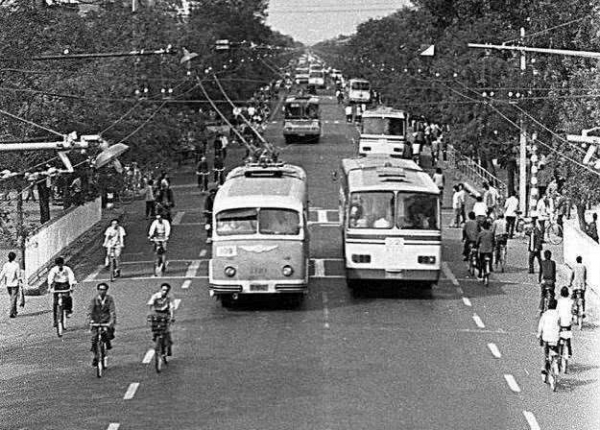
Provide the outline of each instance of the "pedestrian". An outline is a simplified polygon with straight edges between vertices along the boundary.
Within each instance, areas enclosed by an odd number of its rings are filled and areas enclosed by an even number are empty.
[[[196,167],[196,172],[197,176],[198,186],[204,194],[208,190],[208,186],[209,166],[206,157],[202,156]]]
[[[453,214],[453,221],[449,227],[459,228],[461,221],[461,212],[460,193],[458,185],[454,185],[453,188],[452,204]]]
[[[598,242],[599,238],[597,227],[597,220],[598,216],[595,212],[592,216],[592,220],[587,226],[587,233],[591,239],[592,238],[595,242]]]
[[[440,192],[440,200],[442,207],[443,205],[443,196],[445,181],[445,179],[441,168],[438,167],[433,175],[433,180],[435,184],[438,188]]]
[[[532,217],[533,227],[530,231],[526,233],[529,237],[528,244],[528,249],[529,255],[528,259],[529,267],[529,274],[534,274],[534,260],[537,259],[539,265],[541,268],[541,254],[543,246],[543,235],[536,217]]]
[[[145,211],[145,215],[146,219],[154,218],[155,214],[155,207],[156,203],[155,200],[156,198],[154,188],[154,182],[152,179],[148,179],[146,183],[145,190],[145,202],[146,206]]]
[[[536,209],[538,216],[541,232],[542,230],[543,237],[545,237],[545,233],[546,221],[549,221],[550,215],[553,211],[549,200],[547,195],[543,195],[543,196],[537,203]]]
[[[229,142],[229,140],[227,136],[222,134],[221,139],[222,151],[221,149],[223,161],[226,159],[227,153],[227,149]]]
[[[351,123],[352,122],[353,110],[351,105],[349,103],[345,108],[346,121],[349,123]]]
[[[460,214],[462,223],[465,223],[467,219],[466,212],[466,192],[464,186],[464,184],[460,183],[458,184],[459,192],[459,200],[461,208]]]
[[[511,192],[509,197],[506,201],[504,207],[504,214],[506,219],[509,238],[513,239],[514,234],[517,212],[519,208],[519,201],[516,196],[515,191]]]
[[[22,287],[22,272],[19,264],[16,260],[16,253],[11,251],[8,255],[8,261],[4,264],[0,273],[0,286],[6,286],[10,298],[9,315],[10,318],[15,318],[17,315],[17,300],[20,294],[21,298],[21,307],[24,307],[24,293]]]
[[[216,182],[219,186],[223,184],[224,174],[224,165],[223,161],[219,156],[215,155],[214,163],[213,164],[214,178],[214,182]]]
[[[496,214],[496,210],[499,198],[499,194],[497,190],[487,182],[483,182],[484,193],[483,200],[487,207],[487,216],[493,216]]]
[[[71,202],[76,206],[81,206],[84,202],[82,190],[82,181],[79,175],[77,175],[72,182],[69,187],[70,197],[71,195]]]

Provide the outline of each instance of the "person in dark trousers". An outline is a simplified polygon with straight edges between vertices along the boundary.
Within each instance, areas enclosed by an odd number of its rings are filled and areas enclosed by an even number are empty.
[[[104,324],[109,324],[106,340],[106,346],[108,350],[112,349],[112,341],[115,337],[116,313],[114,298],[106,293],[109,287],[107,283],[99,283],[97,287],[98,294],[92,299],[88,308],[88,319],[89,323]],[[97,346],[96,342],[97,332],[98,328],[92,328],[92,334],[91,341],[92,345],[91,350],[94,354],[94,358],[92,364],[93,368],[97,365],[96,356],[96,350]]]
[[[541,289],[541,293],[539,309],[541,315],[543,311],[543,307],[546,290],[550,290],[553,299],[555,295],[556,273],[556,262],[551,259],[552,255],[551,250],[544,250],[544,259],[541,263],[539,276],[538,278],[540,283]]]
[[[587,234],[596,242],[600,241],[599,240],[598,232],[597,227],[597,221],[598,217],[597,213],[594,213],[592,217],[592,221],[587,225]]]
[[[222,158],[219,156],[215,155],[214,163],[213,167],[214,171],[214,180],[219,186],[223,184],[224,178],[224,164]]]
[[[223,146],[221,136],[221,134],[218,134],[215,138],[213,144],[214,153],[214,157],[217,158],[217,157],[222,158],[222,154]]]
[[[532,230],[526,233],[529,237],[528,243],[529,259],[528,257],[529,269],[529,274],[534,274],[534,261],[536,258],[541,269],[541,254],[543,246],[543,234],[540,228],[536,218],[534,216],[533,221],[533,226]]]
[[[155,218],[156,195],[155,197],[154,181],[151,179],[149,179],[146,184],[144,193],[145,195],[145,205],[146,203],[145,215],[146,219],[151,218],[149,217]]]
[[[210,188],[209,194],[205,200],[204,205],[204,213],[206,224],[209,228],[207,228],[207,236],[206,243],[211,243],[212,239],[212,216],[215,196],[217,191],[216,188]]]
[[[198,187],[200,188],[202,192],[206,192],[208,189],[208,178],[210,173],[209,168],[208,162],[205,156],[202,156],[196,167],[196,171],[198,183]]]
[[[494,234],[490,228],[490,224],[487,220],[482,223],[482,230],[478,234],[476,244],[479,250],[479,264],[478,277],[482,279],[483,275],[484,267],[486,258],[488,258],[490,262],[490,272],[492,268],[491,265],[495,243],[494,240]]]
[[[476,245],[477,239],[479,232],[479,226],[475,218],[475,214],[471,211],[468,215],[468,219],[465,223],[463,227],[463,236],[464,246],[463,251],[464,261],[468,260],[470,245]]]

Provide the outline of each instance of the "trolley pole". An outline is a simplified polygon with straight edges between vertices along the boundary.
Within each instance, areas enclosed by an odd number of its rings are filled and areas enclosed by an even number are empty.
[[[519,147],[519,205],[520,209],[525,216],[527,215],[527,153],[526,149],[527,139],[527,134],[525,126],[524,114],[521,111],[519,124],[520,128]],[[526,60],[525,51],[520,51],[520,64],[521,76],[524,76],[526,68]],[[525,33],[525,29],[521,27],[520,32],[521,42],[524,42]]]

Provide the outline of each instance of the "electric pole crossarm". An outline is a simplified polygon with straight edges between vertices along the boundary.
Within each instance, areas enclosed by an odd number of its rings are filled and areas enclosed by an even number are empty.
[[[530,52],[561,55],[589,58],[600,59],[600,52],[566,50],[558,49],[542,48],[519,46],[499,45],[468,43],[469,48],[495,49],[500,50],[509,50],[526,52]]]

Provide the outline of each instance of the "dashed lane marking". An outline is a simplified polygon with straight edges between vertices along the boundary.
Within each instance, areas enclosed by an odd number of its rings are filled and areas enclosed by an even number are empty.
[[[446,262],[442,262],[442,270],[444,273],[445,277],[451,281],[454,286],[459,286],[459,283],[457,279]]]
[[[324,277],[325,275],[325,261],[322,259],[315,259],[314,262],[315,272],[314,276],[315,278],[320,277]]]
[[[206,256],[207,255],[207,251],[206,249],[202,249],[200,252],[199,257],[201,257],[201,258]]]
[[[148,364],[152,361],[155,351],[153,348],[147,351],[142,361],[143,364]]]
[[[192,281],[188,279],[189,280],[184,281],[181,287],[183,289],[188,289],[190,286]]]
[[[185,213],[186,212],[180,211],[179,212],[178,211],[173,219],[172,224],[173,225],[177,225],[181,224],[181,222]]]
[[[177,310],[181,303],[181,299],[175,299],[173,302],[173,306],[175,310]]]
[[[464,304],[469,307],[473,306],[472,305],[472,304],[469,298],[465,297],[462,298]]]
[[[535,416],[532,412],[527,411],[523,411],[525,418],[528,423],[531,430],[540,430],[540,427]]]
[[[496,358],[501,358],[501,354],[497,346],[493,343],[488,343],[487,345],[492,355]]]
[[[476,314],[474,314],[472,318],[473,318],[474,321],[479,328],[485,328],[485,326],[480,317]]]
[[[97,277],[104,266],[100,265],[91,273],[85,278],[83,282],[90,282],[94,281],[96,277]]]
[[[131,383],[128,388],[123,398],[124,400],[128,400],[132,399],[135,395],[136,392],[139,387],[140,383],[136,383]]]
[[[195,260],[193,261],[192,261],[188,268],[186,272],[186,277],[194,277],[200,266],[200,262],[199,260]]]
[[[107,426],[107,430],[118,430],[120,427],[120,423],[110,423],[108,427]]]
[[[517,393],[521,392],[521,390],[515,379],[513,375],[507,374],[505,374],[504,377],[509,387],[512,391]]]

